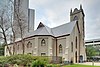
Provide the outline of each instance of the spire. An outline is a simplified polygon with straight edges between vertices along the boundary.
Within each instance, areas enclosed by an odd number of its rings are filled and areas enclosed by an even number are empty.
[[[80,10],[82,10],[82,5],[80,3]]]
[[[82,4],[80,4],[80,12],[81,10],[84,16],[85,16],[82,6]]]
[[[72,13],[72,9],[71,7],[70,14],[71,16]]]

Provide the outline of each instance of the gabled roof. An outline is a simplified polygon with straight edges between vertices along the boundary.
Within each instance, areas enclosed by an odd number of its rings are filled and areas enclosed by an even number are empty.
[[[71,33],[76,23],[76,21],[72,21],[72,22],[67,23],[54,28],[52,28],[52,31],[55,37],[56,37],[69,34]]]
[[[52,35],[51,30],[50,28],[44,25],[44,27],[36,28],[38,29],[34,31],[33,34],[34,35]]]
[[[53,35],[51,31],[51,28],[47,27],[47,26],[40,22],[37,28],[34,32],[29,33],[28,36],[32,36],[39,35]]]
[[[37,29],[43,27],[44,27],[44,23],[43,25],[42,22],[40,22],[37,28]]]
[[[40,22],[40,23],[36,30],[30,34],[29,35],[29,36],[42,35],[50,35],[56,37],[65,35],[70,34],[71,34],[72,31],[76,23],[76,21],[74,21],[67,23],[53,28],[49,28],[49,27]]]

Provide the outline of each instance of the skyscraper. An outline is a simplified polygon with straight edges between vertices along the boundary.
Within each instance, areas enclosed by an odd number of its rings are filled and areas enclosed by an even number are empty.
[[[3,9],[6,5],[7,7],[8,1],[8,0],[0,0],[0,9]]]
[[[34,16],[35,11],[33,9],[29,9],[29,0],[14,0],[14,20],[15,20],[19,19],[18,18],[16,14],[17,13],[18,14],[20,19],[25,21],[21,21],[21,22],[23,25],[22,24],[24,31],[23,29],[24,33],[23,35],[25,38],[27,34],[33,31],[34,31],[34,18],[35,14]],[[20,38],[20,30],[18,26],[15,26],[18,24],[15,24],[19,21],[15,22],[14,23],[15,27],[13,28],[17,31],[15,31],[17,39],[18,38]],[[16,18],[17,18],[17,19],[16,19]]]

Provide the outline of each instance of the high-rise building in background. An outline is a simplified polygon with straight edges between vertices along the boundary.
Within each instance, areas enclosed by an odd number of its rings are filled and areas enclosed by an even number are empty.
[[[0,1],[0,10],[1,8],[2,7],[4,3],[2,2],[5,0],[1,0],[3,1]]]
[[[0,0],[0,10],[4,8],[8,3],[8,0]]]
[[[19,15],[23,23],[24,31],[23,37],[24,37],[28,36],[26,35],[34,31],[34,24],[35,14],[35,10],[33,9],[29,9],[29,0],[0,0],[0,15],[2,13],[3,9],[7,9],[5,10],[7,13],[7,14],[12,22],[13,22],[15,33],[16,40],[17,39],[21,37],[20,34],[20,30],[17,24],[19,22],[15,21],[17,17],[16,14],[17,13],[19,13]],[[11,34],[13,33],[8,33],[11,35],[10,38],[10,42],[12,42],[12,35]],[[8,39],[9,42],[9,37],[7,37]],[[24,19],[24,23],[23,21]]]
[[[34,31],[34,27],[35,15],[35,10],[31,9],[28,9],[28,31],[29,33]]]
[[[25,24],[24,28],[24,32],[23,36],[26,37],[27,34],[34,31],[34,23],[35,11],[33,9],[29,9],[29,0],[14,0],[14,20],[16,20],[17,16],[16,17],[16,12],[20,14],[19,15],[21,19],[25,21],[23,22],[22,20],[23,23],[24,26]],[[14,22],[15,27],[13,28],[17,31],[15,31],[17,39],[18,38],[20,38],[20,31],[18,27],[16,26],[16,22]],[[18,22],[18,21],[17,20],[17,22]]]
[[[6,0],[2,0],[1,2],[0,0],[0,8],[4,5],[4,1]]]
[[[0,0],[0,19],[2,17],[3,18],[3,24],[4,25],[3,28],[4,28],[4,30],[6,30],[6,38],[7,38],[7,40],[9,42],[9,38],[10,38],[10,36],[7,36],[13,33],[9,33],[10,32],[10,27],[8,27],[8,26],[10,26],[10,23],[12,21],[12,17],[11,16],[12,16],[13,11],[11,7],[12,6],[12,3],[11,0]],[[2,42],[3,44],[4,40],[2,38],[0,38],[0,42]],[[3,37],[2,33],[0,33],[0,37]],[[5,23],[6,20],[6,23]],[[7,28],[6,25],[7,25]],[[1,21],[1,20],[0,21]],[[1,23],[1,22],[0,23]],[[7,29],[8,28],[8,29]],[[1,31],[1,30],[0,30]]]

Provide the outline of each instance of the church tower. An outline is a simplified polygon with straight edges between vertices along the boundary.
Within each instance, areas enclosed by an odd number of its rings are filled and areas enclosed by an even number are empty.
[[[72,21],[77,20],[79,25],[80,33],[82,33],[83,36],[84,34],[84,19],[85,15],[83,9],[82,10],[82,5],[80,5],[80,9],[78,10],[76,7],[73,12],[71,8],[70,15],[70,21]]]
[[[79,55],[81,57],[82,56],[83,60],[86,60],[86,53],[85,53],[85,49],[83,47],[85,47],[84,37],[85,38],[84,16],[85,17],[84,11],[83,11],[82,5],[80,5],[80,9],[75,8],[74,10],[72,11],[72,8],[70,12],[70,22],[73,21],[77,20],[78,21],[79,29],[80,30],[80,35],[79,35],[79,44],[81,44],[79,45],[79,51],[81,51],[79,52]],[[82,45],[80,46],[80,45]],[[81,59],[81,58],[80,58]]]

